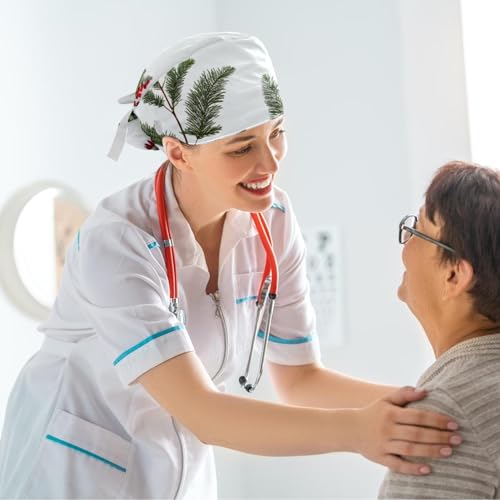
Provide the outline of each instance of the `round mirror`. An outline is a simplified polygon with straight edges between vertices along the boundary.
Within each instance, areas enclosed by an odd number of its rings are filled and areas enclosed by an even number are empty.
[[[45,319],[53,304],[58,290],[67,249],[75,240],[79,228],[89,213],[76,192],[66,186],[56,183],[43,182],[30,186],[17,193],[5,206],[0,217],[0,226],[2,234],[0,238],[0,278],[10,299],[25,313],[36,319]]]

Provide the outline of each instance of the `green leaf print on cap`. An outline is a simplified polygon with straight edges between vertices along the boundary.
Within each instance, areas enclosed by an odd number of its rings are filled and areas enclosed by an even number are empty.
[[[222,130],[221,126],[216,124],[215,121],[218,117],[222,108],[221,104],[225,95],[225,88],[228,78],[236,69],[231,66],[226,66],[219,68],[215,68],[203,71],[199,79],[195,82],[186,99],[187,127],[185,133],[195,136],[198,140],[202,138],[216,134]]]
[[[187,134],[195,136],[197,140],[220,132],[222,127],[214,122],[220,114],[225,93],[225,86],[230,75],[235,71],[235,67],[229,66],[204,70],[187,95],[185,104],[187,117],[186,128],[183,127],[176,113],[176,107],[182,100],[182,92],[185,79],[189,70],[195,63],[195,59],[188,59],[168,71],[162,85],[158,81],[142,96],[142,101],[146,104],[167,109],[174,117],[185,142],[188,143]],[[152,126],[141,122],[141,128],[153,143],[148,145],[153,149],[152,144],[161,146],[162,135]],[[141,93],[149,85],[150,79],[145,86],[141,82],[146,79],[144,72],[139,86]],[[171,133],[162,134],[177,137]]]
[[[273,77],[268,74],[264,74],[262,77],[262,88],[265,102],[268,108],[270,117],[273,119],[279,116],[283,115],[284,111],[283,107],[283,103],[279,93],[279,88],[276,82]]]

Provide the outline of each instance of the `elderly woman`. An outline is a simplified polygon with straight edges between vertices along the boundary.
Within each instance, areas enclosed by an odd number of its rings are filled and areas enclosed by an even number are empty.
[[[404,245],[402,256],[405,270],[398,294],[400,299],[406,303],[422,325],[435,353],[436,361],[421,377],[418,385],[429,392],[428,398],[410,405],[418,408],[444,412],[459,421],[463,443],[448,460],[436,460],[429,462],[434,472],[426,477],[411,477],[392,472],[388,473],[380,491],[381,498],[499,498],[500,474],[498,466],[500,462],[500,172],[472,164],[453,162],[444,166],[438,171],[426,193],[425,203],[418,216],[406,216],[399,225],[399,241]]]

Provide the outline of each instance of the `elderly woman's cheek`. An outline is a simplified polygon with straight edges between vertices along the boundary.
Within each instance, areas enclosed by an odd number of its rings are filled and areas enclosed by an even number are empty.
[[[401,282],[398,288],[397,294],[399,299],[404,302],[406,302],[407,293],[406,286],[406,281],[407,277],[406,272],[403,272],[401,279]]]

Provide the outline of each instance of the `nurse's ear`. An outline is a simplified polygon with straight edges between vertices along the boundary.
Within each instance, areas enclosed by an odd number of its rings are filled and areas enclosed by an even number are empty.
[[[164,136],[162,140],[164,151],[167,157],[176,168],[182,171],[185,170],[192,170],[190,159],[191,154],[190,147],[182,143],[178,140],[172,137]]]

